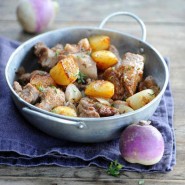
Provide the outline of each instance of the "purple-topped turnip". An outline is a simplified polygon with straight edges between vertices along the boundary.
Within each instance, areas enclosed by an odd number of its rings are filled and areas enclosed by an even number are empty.
[[[25,31],[31,33],[38,33],[43,31],[52,23],[59,8],[59,4],[55,1],[49,0],[21,0],[18,5],[16,14],[19,22]]]
[[[161,134],[154,126],[150,125],[150,121],[141,121],[137,124],[133,124],[129,126],[122,132],[119,145],[121,154],[123,158],[127,161],[131,163],[137,163],[145,165],[152,165],[158,163],[161,159],[163,155],[164,151],[164,142],[163,138]]]

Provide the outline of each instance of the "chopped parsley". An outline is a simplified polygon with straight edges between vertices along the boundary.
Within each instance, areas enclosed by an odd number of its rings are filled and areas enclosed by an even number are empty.
[[[138,185],[144,185],[144,179],[142,179],[138,181]]]
[[[83,54],[78,55],[76,56],[77,58],[78,59],[87,57]]]
[[[86,54],[89,55],[91,54],[91,51],[87,51]]]
[[[76,56],[78,60],[79,59],[82,57],[78,55]]]
[[[57,95],[57,89],[54,85],[50,85],[50,87],[54,89],[54,90]]]
[[[80,83],[85,83],[85,80],[87,76],[84,74],[80,72],[79,71],[77,78],[77,82]]]
[[[124,96],[122,100],[125,101],[126,101],[127,98],[125,97]]]
[[[109,79],[110,81],[114,80],[114,76],[110,76]]]
[[[116,160],[114,161],[112,161],[109,166],[107,172],[109,175],[114,176],[116,177],[120,175],[120,171],[123,167],[124,166],[117,162],[119,161]]]
[[[56,113],[57,113],[55,109],[54,109],[49,112]]]
[[[133,66],[125,66],[124,68],[124,72],[127,72],[131,70],[132,68],[133,70]]]
[[[54,85],[50,85],[51,88],[56,88]]]
[[[40,92],[43,92],[44,91],[44,87],[43,86],[39,86],[37,87]]]
[[[59,56],[60,52],[59,50],[56,50],[55,55],[57,58]]]

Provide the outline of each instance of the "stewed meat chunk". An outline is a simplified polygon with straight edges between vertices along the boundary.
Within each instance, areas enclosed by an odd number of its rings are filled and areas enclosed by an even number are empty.
[[[106,80],[107,80],[113,83],[114,85],[114,94],[112,98],[114,100],[122,100],[124,97],[124,86],[122,85],[120,80],[119,79],[119,75],[116,69],[111,67],[106,70],[105,71],[103,74],[103,79]]]
[[[34,70],[33,72],[29,73],[25,73],[21,74],[18,78],[18,82],[19,81],[21,85],[25,85],[30,82],[30,80],[33,76],[38,75],[42,75],[43,76],[49,74],[45,71],[39,70]]]
[[[34,84],[37,88],[41,87],[56,86],[56,84],[54,80],[53,80],[49,74],[41,75],[43,74],[35,74],[34,76],[33,74],[30,80],[30,82],[33,86]]]
[[[55,87],[46,87],[48,88],[44,88],[40,89],[40,92],[41,102],[35,105],[38,107],[45,110],[50,111],[55,107],[59,106],[64,105],[65,100],[65,96],[64,92],[60,89]]]
[[[97,111],[94,106],[94,101],[91,99],[87,97],[85,97],[81,99],[78,106],[77,105],[77,109],[79,117],[100,117],[99,113]]]
[[[89,42],[87,38],[83,38],[85,39],[81,39],[78,43],[79,44],[66,44],[64,48],[65,52],[69,54],[79,53],[84,52],[90,52],[91,50],[91,48]]]
[[[99,102],[94,99],[87,97],[85,97],[81,99],[77,108],[79,116],[80,117],[101,117],[112,116],[118,114],[119,114],[119,113],[118,109],[115,108],[104,104]]]
[[[14,89],[20,97],[26,101],[27,102],[33,104],[38,100],[39,96],[39,92],[36,87],[29,83],[25,86],[22,88],[18,82],[16,80],[14,83],[13,89],[14,87]]]
[[[117,68],[115,67],[108,68],[103,74],[103,79],[112,82],[114,85],[114,91],[115,89],[114,96],[111,98],[114,100],[122,100],[127,98],[131,96],[136,92],[138,84],[142,79],[143,74],[144,62],[144,57],[140,55],[131,53],[126,53],[124,56],[123,60]]]
[[[56,64],[60,59],[60,52],[61,52],[63,48],[57,47],[59,48],[54,48],[53,50],[47,47],[44,43],[40,42],[36,44],[34,48],[35,49],[34,51],[35,55],[39,58],[39,61],[38,61],[41,65],[42,67],[46,67],[50,69],[51,68],[56,65]]]
[[[98,102],[96,103],[95,103],[94,107],[95,107],[100,116],[100,117],[104,117],[111,116],[119,114],[119,113],[118,109],[115,108]]]
[[[124,97],[125,99],[131,96],[136,92],[138,84],[142,79],[143,75],[144,63],[144,57],[138,54],[134,54],[129,52],[124,55],[122,64],[117,68],[119,78],[122,85],[124,89]]]
[[[143,80],[145,81],[140,82],[139,85],[138,90],[141,91],[147,89],[152,89],[154,92],[156,96],[159,92],[160,90],[160,89],[152,76],[148,76]]]

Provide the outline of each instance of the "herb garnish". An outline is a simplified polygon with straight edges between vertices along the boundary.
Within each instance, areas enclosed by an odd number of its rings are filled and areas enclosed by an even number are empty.
[[[56,86],[52,85],[49,86],[54,89],[54,90],[57,95],[57,90]]]
[[[44,91],[44,87],[43,86],[39,86],[37,87],[40,92],[43,92]]]
[[[79,59],[82,57],[78,55],[76,56],[78,60]]]
[[[87,57],[83,54],[78,55],[76,56],[77,58],[78,59]]]
[[[59,50],[56,50],[55,55],[57,58],[59,56],[60,52]]]
[[[56,88],[56,86],[52,85],[49,86],[52,88]]]
[[[138,181],[138,185],[144,185],[144,179],[142,179]]]
[[[116,160],[114,161],[112,161],[109,166],[107,172],[109,175],[114,176],[116,177],[120,175],[120,171],[123,167],[124,166],[117,162],[119,161]]]
[[[112,80],[114,80],[114,76],[110,76],[109,78],[110,82]]]
[[[85,80],[87,76],[84,74],[80,72],[79,71],[77,78],[77,82],[80,83],[85,83]]]
[[[86,54],[89,55],[91,54],[91,51],[87,51]]]

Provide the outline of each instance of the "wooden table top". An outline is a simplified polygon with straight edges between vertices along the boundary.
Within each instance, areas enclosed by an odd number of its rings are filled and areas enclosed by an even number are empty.
[[[183,0],[170,1],[166,0],[141,0],[143,1],[133,0],[129,1],[123,0],[111,1],[113,0],[103,0],[99,1],[87,0],[75,0],[71,1],[65,0],[59,0],[61,7],[54,23],[47,31],[50,30],[72,26],[98,26],[102,19],[107,15],[113,12],[120,11],[129,11],[134,13],[140,17],[145,22],[147,30],[147,42],[154,46],[162,55],[170,58],[170,78],[174,99],[175,106],[174,123],[177,147],[177,163],[173,171],[166,174],[151,174],[124,172],[117,178],[107,175],[106,170],[97,167],[75,168],[65,168],[52,166],[50,167],[43,166],[39,167],[31,167],[27,168],[23,167],[12,167],[0,165],[0,185],[6,185],[10,184],[17,185],[30,185],[34,184],[45,185],[73,184],[77,185],[108,184],[117,184],[138,185],[140,179],[144,179],[144,184],[149,185],[158,185],[169,184],[167,185],[185,184],[185,141],[184,137],[185,129],[185,104],[184,97],[185,87],[184,83],[185,77],[185,1]],[[23,42],[35,36],[23,32],[16,19],[15,12],[18,1],[13,0],[4,1],[0,0],[0,35]],[[106,25],[107,28],[112,28],[123,32],[132,34],[138,37],[141,37],[141,33],[140,28],[136,22],[129,18],[120,16],[120,17],[115,18]]]

